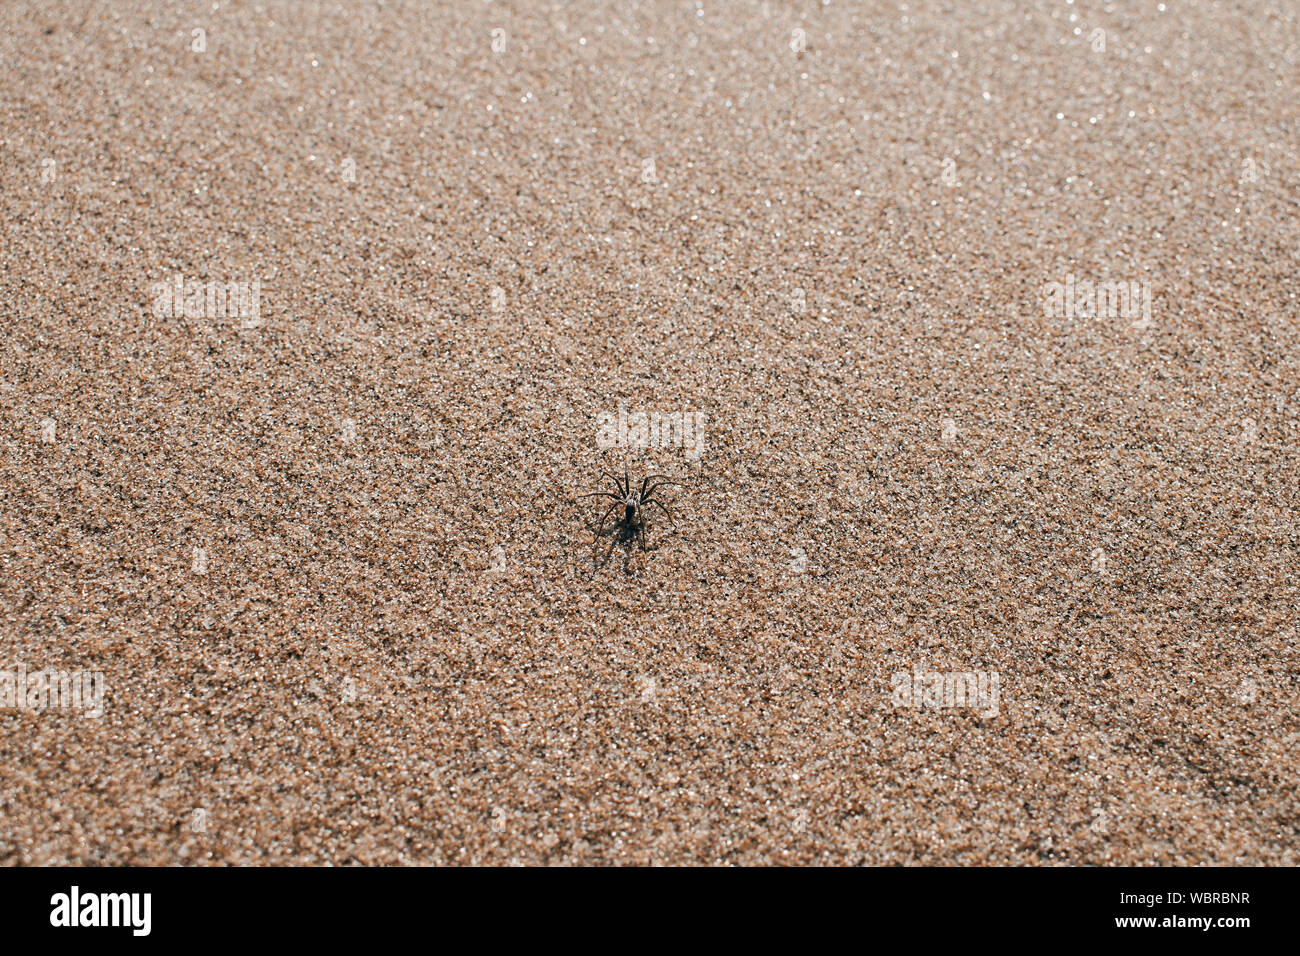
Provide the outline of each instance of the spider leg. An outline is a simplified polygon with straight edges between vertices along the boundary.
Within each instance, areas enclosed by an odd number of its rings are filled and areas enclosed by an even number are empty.
[[[603,534],[603,527],[605,522],[612,513],[618,508],[620,503],[618,502],[611,506],[596,525],[595,532],[597,538]]]
[[[648,522],[641,525],[641,540],[642,550],[646,552],[658,551],[662,544],[651,544],[651,527]]]
[[[594,493],[577,496],[578,500],[597,497],[607,497],[619,500],[617,496],[610,492],[604,491],[606,492],[594,492]]]
[[[681,486],[679,482],[667,481],[659,481],[650,487],[649,491],[642,496],[643,502],[649,499],[658,488],[667,485]]]
[[[643,480],[638,496],[638,500],[643,500],[645,496],[647,483],[649,482],[651,476],[647,475]]]
[[[655,474],[650,474],[645,477],[642,488],[642,495],[645,496],[653,493],[654,489],[663,484],[670,483],[674,483],[667,480],[667,476]]]
[[[625,498],[627,497],[627,493],[614,474],[606,472],[601,472],[602,476],[610,478],[610,480],[614,482],[615,486],[621,497]]]
[[[667,507],[663,504],[657,501],[651,501],[649,502],[643,502],[643,508],[649,505],[653,505],[661,509],[673,524],[675,529],[677,525],[675,518]]]

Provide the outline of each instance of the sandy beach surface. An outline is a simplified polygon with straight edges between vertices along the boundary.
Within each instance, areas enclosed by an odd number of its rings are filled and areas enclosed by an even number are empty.
[[[121,2],[0,5],[0,863],[17,864],[1300,864],[1300,494],[1299,11],[1293,2],[469,2]],[[591,532],[609,499],[577,499],[624,470],[673,476],[641,546]]]

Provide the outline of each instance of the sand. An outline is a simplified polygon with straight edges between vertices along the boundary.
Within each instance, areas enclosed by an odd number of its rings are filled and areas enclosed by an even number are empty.
[[[0,315],[0,667],[103,675],[103,708],[0,706],[0,861],[11,864],[1289,864],[1300,862],[1296,419],[1300,416],[1297,187],[1298,15],[1294,4],[892,3],[146,3],[9,3],[0,8]],[[650,542],[593,567],[590,492],[625,467],[685,479],[662,493],[677,526],[654,514]],[[1134,283],[1150,314],[1044,309],[1048,283]],[[937,673],[997,682],[997,702],[900,696],[899,683]],[[231,315],[185,281],[258,292],[257,314]],[[637,412],[673,416],[638,448]]]

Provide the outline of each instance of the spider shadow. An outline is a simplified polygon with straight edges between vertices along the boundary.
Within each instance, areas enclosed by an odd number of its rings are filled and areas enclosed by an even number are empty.
[[[613,557],[614,550],[620,547],[624,552],[624,572],[629,574],[632,556],[639,549],[643,554],[660,550],[662,543],[651,543],[650,535],[653,530],[657,535],[658,530],[656,522],[620,520],[614,524],[601,529],[594,520],[588,523],[586,528],[593,534],[592,549],[593,569],[599,570],[607,567]]]

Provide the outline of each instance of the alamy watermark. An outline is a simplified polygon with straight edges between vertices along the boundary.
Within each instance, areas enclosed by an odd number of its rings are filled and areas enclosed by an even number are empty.
[[[29,671],[21,661],[14,670],[0,670],[0,709],[16,709],[39,713],[46,710],[82,710],[83,716],[97,719],[103,716],[105,681],[103,672],[67,671],[48,669]]]
[[[602,449],[617,447],[645,449],[650,448],[682,447],[691,459],[697,460],[704,450],[705,430],[705,414],[699,411],[670,412],[652,411],[628,411],[626,405],[620,403],[617,412],[603,412],[598,416],[597,445]]]
[[[1044,286],[1043,312],[1048,318],[1096,319],[1114,319],[1119,318],[1137,320],[1144,327],[1151,323],[1152,295],[1149,283],[1134,281],[1114,281],[1096,282],[1086,279],[1077,279],[1073,273],[1067,275],[1064,283],[1050,282]]]
[[[151,288],[154,315],[158,318],[171,318],[175,317],[221,319],[239,319],[242,329],[256,328],[261,325],[260,303],[261,293],[261,280],[221,282],[187,279],[178,272],[171,281],[154,282]]]
[[[927,672],[916,666],[912,672],[900,671],[892,675],[892,704],[899,708],[976,708],[983,717],[996,717],[999,713],[999,673],[982,671],[972,672]]]
[[[78,885],[72,885],[68,893],[55,893],[50,899],[51,909],[49,920],[50,926],[65,928],[90,927],[128,927],[135,937],[150,936],[152,893],[92,893],[82,893]]]

